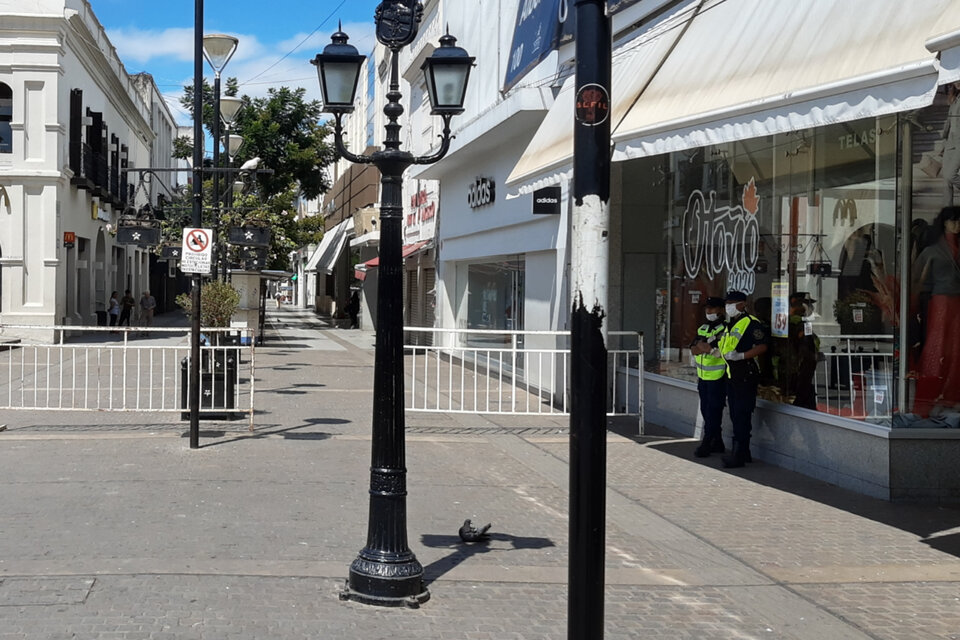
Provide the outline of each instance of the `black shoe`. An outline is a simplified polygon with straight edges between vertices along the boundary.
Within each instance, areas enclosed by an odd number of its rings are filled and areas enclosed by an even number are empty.
[[[723,456],[722,463],[724,468],[739,468],[744,467],[747,461],[745,456],[732,453],[731,454]]]
[[[717,436],[712,442],[710,448],[710,453],[725,453],[726,449],[722,437]]]
[[[708,457],[713,449],[712,445],[704,440],[694,451],[694,456],[698,458],[703,458]]]

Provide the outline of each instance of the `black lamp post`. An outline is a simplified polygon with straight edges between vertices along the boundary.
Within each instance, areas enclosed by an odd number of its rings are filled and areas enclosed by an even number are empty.
[[[416,606],[430,597],[423,584],[423,569],[407,543],[403,348],[402,335],[402,176],[410,165],[436,163],[449,151],[451,117],[462,113],[469,70],[474,61],[448,34],[441,39],[441,47],[424,63],[433,114],[442,116],[444,126],[438,153],[420,158],[401,150],[399,117],[405,112],[400,102],[398,59],[400,49],[414,41],[423,10],[418,0],[383,0],[375,13],[378,41],[391,50],[391,77],[384,113],[388,119],[384,149],[368,156],[352,154],[343,143],[342,116],[353,111],[355,94],[364,56],[359,55],[342,30],[333,35],[331,43],[313,61],[318,70],[325,111],[335,116],[335,144],[340,155],[351,162],[376,165],[381,174],[381,203],[380,266],[375,357],[372,455],[367,543],[351,565],[347,586],[340,598],[384,606]]]
[[[203,44],[204,56],[215,72],[214,87],[214,112],[212,136],[213,140],[213,168],[219,168],[220,160],[220,144],[221,132],[220,128],[221,114],[221,72],[235,53],[238,43],[237,37],[224,34],[208,34],[203,36]],[[212,199],[214,208],[215,228],[219,230],[220,222],[220,176],[216,171],[213,175],[213,188]],[[216,239],[219,251],[223,251],[222,244],[222,239]],[[225,279],[225,271],[219,279]],[[214,272],[218,271],[215,264]]]

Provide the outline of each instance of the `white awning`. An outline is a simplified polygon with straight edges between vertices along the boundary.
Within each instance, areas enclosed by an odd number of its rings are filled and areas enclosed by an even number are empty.
[[[960,27],[960,3],[955,0],[792,0],[788,3],[765,0],[708,0],[660,71],[614,133],[615,159],[631,158],[815,127],[920,108],[932,103],[939,81],[935,58],[924,45],[949,22]]]
[[[931,105],[938,85],[960,75],[960,53],[945,47],[939,57],[927,49],[931,37],[960,30],[960,0],[792,0],[786,3],[767,0],[704,0],[698,10],[688,5],[615,53],[612,85],[614,161],[628,159],[894,113]],[[507,182],[523,191],[561,177],[571,168],[573,124],[573,83],[570,79]]]
[[[944,84],[960,81],[960,30],[956,30],[934,37],[927,41],[926,48],[930,51],[939,54],[939,83]]]
[[[683,28],[693,14],[695,4],[689,2],[684,8],[650,27],[644,34],[622,46],[613,53],[611,86],[612,126],[620,122],[653,76],[683,32]],[[573,155],[573,136],[575,97],[575,76],[570,76],[564,82],[552,106],[520,160],[506,181],[508,185],[521,184],[521,192],[532,191],[547,184],[555,183],[570,176],[569,164]]]
[[[346,243],[349,233],[353,231],[354,222],[352,218],[348,218],[325,233],[319,246],[310,258],[305,267],[305,271],[316,271],[330,274]]]

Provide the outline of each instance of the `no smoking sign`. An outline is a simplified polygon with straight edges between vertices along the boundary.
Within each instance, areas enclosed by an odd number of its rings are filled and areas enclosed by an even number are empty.
[[[212,229],[198,228],[183,228],[183,242],[180,268],[183,273],[189,273],[210,274],[212,264]]]

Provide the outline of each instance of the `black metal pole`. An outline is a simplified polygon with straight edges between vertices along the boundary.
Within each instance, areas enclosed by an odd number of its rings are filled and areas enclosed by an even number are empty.
[[[576,0],[576,111],[574,141],[573,211],[571,217],[572,266],[570,484],[568,640],[602,640],[604,629],[604,580],[607,369],[606,331],[603,325],[606,313],[609,252],[610,130],[611,27],[604,0]]]
[[[202,122],[203,100],[203,0],[195,0],[195,43],[194,76],[194,138],[193,161],[193,199],[192,224],[196,229],[202,226],[203,190],[202,180],[203,144],[203,126]],[[192,296],[190,366],[189,379],[190,449],[199,449],[200,368],[200,340],[201,276],[197,272],[191,276]]]
[[[373,154],[371,159],[381,172],[380,258],[375,356],[373,422],[367,543],[350,567],[346,597],[363,603],[390,606],[416,606],[430,597],[423,584],[423,567],[408,546],[406,510],[405,425],[404,407],[402,249],[402,174],[415,160],[411,154],[400,150],[400,127],[398,120],[404,110],[400,102],[398,63],[398,50],[391,50],[391,81],[384,112],[389,119],[383,151]]]
[[[212,161],[215,168],[220,168],[220,108],[221,74],[217,70],[214,81],[214,106],[213,137],[213,146]],[[218,252],[224,250],[222,238],[220,238],[221,225],[220,180],[220,173],[214,173],[213,177],[212,196],[214,211],[214,246]],[[213,265],[214,277],[225,281],[225,272],[221,276],[217,274],[219,260],[214,260]]]

